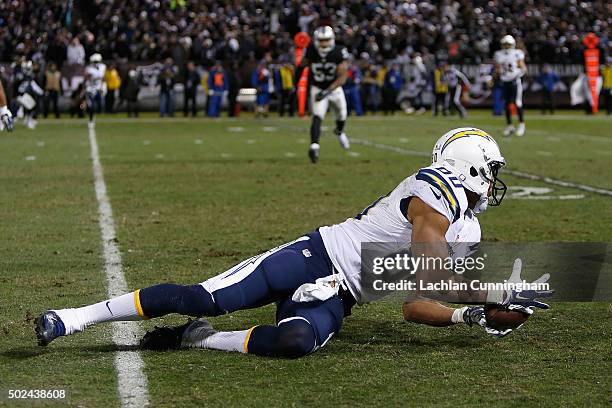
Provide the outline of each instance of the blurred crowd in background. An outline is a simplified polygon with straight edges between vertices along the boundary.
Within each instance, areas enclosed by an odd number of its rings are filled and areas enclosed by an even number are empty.
[[[526,53],[528,63],[582,63],[584,33],[593,32],[600,38],[603,63],[610,48],[611,3],[604,1],[550,0],[544,1],[522,0],[483,1],[445,0],[439,2],[366,0],[292,1],[133,0],[128,2],[113,0],[8,0],[0,2],[0,62],[7,64],[1,75],[10,93],[15,90],[23,61],[33,61],[32,74],[45,93],[41,111],[57,113],[57,98],[61,95],[70,96],[72,114],[81,114],[79,79],[90,55],[100,52],[108,66],[106,108],[110,113],[119,105],[137,115],[139,88],[146,85],[159,87],[160,114],[172,115],[174,110],[172,94],[175,84],[183,84],[184,114],[194,114],[198,87],[208,93],[206,114],[216,116],[221,107],[218,95],[229,105],[230,115],[236,112],[235,102],[241,87],[252,87],[260,93],[277,93],[282,113],[295,111],[294,94],[290,92],[296,85],[283,70],[292,69],[295,34],[301,31],[310,32],[322,24],[334,27],[338,44],[344,45],[352,56],[349,83],[345,88],[350,105],[356,112],[395,109],[397,100],[391,101],[405,84],[414,80],[413,70],[422,70],[426,81],[432,82],[433,71],[442,64],[489,64],[503,34],[513,34]],[[152,85],[143,74],[142,64],[155,64],[159,73]],[[262,106],[258,113],[266,115],[269,108]],[[393,70],[399,72],[395,77],[386,75]],[[257,97],[258,105],[267,99]],[[358,92],[359,98],[350,93]]]

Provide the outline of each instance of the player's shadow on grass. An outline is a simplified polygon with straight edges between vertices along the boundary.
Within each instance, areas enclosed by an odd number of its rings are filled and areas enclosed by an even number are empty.
[[[3,351],[0,355],[7,358],[15,360],[25,360],[37,357],[51,353],[65,354],[68,353],[72,355],[79,354],[85,354],[89,355],[101,353],[112,353],[122,351],[140,351],[142,350],[139,345],[126,345],[104,344],[98,345],[88,345],[84,346],[78,345],[55,345],[46,347],[30,346],[24,346],[16,347]]]
[[[448,349],[477,348],[482,346],[483,339],[479,336],[475,336],[464,328],[455,327],[441,328],[428,327],[411,323],[391,323],[387,321],[381,321],[360,318],[349,324],[339,333],[338,340],[357,345],[392,345],[401,348],[405,347],[416,348],[422,348],[424,352],[429,349],[433,350],[441,347]]]

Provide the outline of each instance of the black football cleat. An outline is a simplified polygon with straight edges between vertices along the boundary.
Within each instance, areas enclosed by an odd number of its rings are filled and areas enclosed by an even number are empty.
[[[47,311],[39,316],[35,319],[35,330],[38,342],[38,345],[43,346],[47,345],[56,338],[65,335],[65,327],[63,322],[55,312],[51,311]]]

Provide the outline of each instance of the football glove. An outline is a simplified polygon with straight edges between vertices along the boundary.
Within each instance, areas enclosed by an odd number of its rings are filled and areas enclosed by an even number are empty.
[[[318,93],[315,97],[315,101],[319,102],[325,98],[330,95],[331,92],[330,91],[326,89]]]
[[[479,307],[467,307],[463,314],[463,321],[469,326],[477,325],[484,328],[487,334],[497,338],[502,338],[509,334],[513,331],[512,329],[498,330],[488,326],[487,323],[483,307],[477,306]],[[529,310],[529,314],[533,313],[532,309],[523,308]],[[515,310],[523,310],[521,309],[512,309]],[[521,308],[521,306],[517,306]]]
[[[9,109],[5,106],[5,107],[0,108],[0,121],[1,123],[0,130],[4,129],[8,131],[13,131],[14,127],[12,114]]]
[[[463,313],[463,320],[467,325],[471,327],[475,324],[481,326],[486,326],[486,320],[483,307],[467,307]]]
[[[537,307],[543,309],[549,309],[549,305],[536,299],[539,298],[544,298],[553,296],[554,290],[523,290],[519,291],[515,290],[508,291],[500,290],[493,290],[488,292],[487,297],[487,303],[499,304],[504,306],[513,305],[519,305],[525,308]],[[506,281],[509,283],[518,283],[522,282],[521,274],[522,268],[522,260],[518,257],[514,262],[511,277]],[[550,277],[550,274],[546,273],[532,283],[546,283]]]
[[[485,329],[486,333],[496,338],[502,338],[506,336],[511,333],[514,329],[510,329],[500,330],[494,329],[488,326],[485,326]]]
[[[497,338],[501,338],[506,336],[515,330],[519,329],[524,323],[513,329],[498,330],[485,325],[485,331],[492,336]],[[521,305],[515,304],[511,304],[506,307],[509,310],[517,311],[525,313],[528,315],[533,315],[534,311],[533,307],[526,307]],[[485,321],[486,323],[486,318]]]

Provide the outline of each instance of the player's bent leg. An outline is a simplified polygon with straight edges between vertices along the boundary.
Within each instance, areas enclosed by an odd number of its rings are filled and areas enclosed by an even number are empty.
[[[49,310],[36,318],[36,332],[40,345],[46,345],[57,337],[77,333],[94,324],[116,321],[139,320],[175,313],[193,316],[215,316],[241,309],[258,307],[284,298],[302,284],[332,274],[331,266],[319,234],[313,233],[249,259],[221,274],[197,285],[160,284],[88,306],[72,309]]]
[[[278,304],[277,315],[278,322],[276,326],[270,325],[256,326],[248,330],[225,332],[216,332],[206,320],[202,319],[184,325],[171,328],[158,328],[144,336],[141,346],[150,349],[187,348],[198,348],[247,353],[268,357],[287,358],[296,358],[304,356],[313,352],[324,346],[334,334],[340,331],[344,314],[344,306],[342,301],[337,295],[325,301],[318,301],[302,303],[294,302],[288,298]]]
[[[95,324],[118,321],[134,321],[157,317],[171,313],[177,313],[194,316],[208,315],[212,316],[224,313],[215,303],[209,293],[200,285],[192,285],[160,284],[83,307],[54,310],[50,310],[40,315],[35,322],[35,329],[39,344],[44,346],[58,337],[78,333]]]
[[[314,115],[312,121],[310,130],[311,138],[311,144],[309,150],[308,155],[312,163],[317,163],[319,158],[320,144],[319,144],[322,119],[318,116]]]
[[[330,97],[331,106],[334,111],[335,116],[336,120],[336,126],[334,132],[336,136],[337,136],[342,148],[347,150],[350,148],[350,144],[349,140],[344,131],[344,128],[348,114],[347,107],[346,99],[344,94],[341,90],[341,88],[337,88]]]

